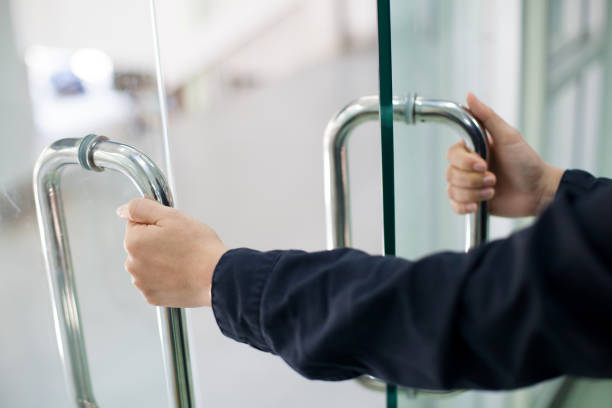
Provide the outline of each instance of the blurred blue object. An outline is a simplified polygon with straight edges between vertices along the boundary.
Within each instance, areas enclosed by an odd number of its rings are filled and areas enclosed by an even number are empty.
[[[83,94],[85,90],[81,80],[73,73],[69,70],[64,70],[54,73],[51,77],[51,82],[54,88],[55,92],[59,95],[74,95]]]

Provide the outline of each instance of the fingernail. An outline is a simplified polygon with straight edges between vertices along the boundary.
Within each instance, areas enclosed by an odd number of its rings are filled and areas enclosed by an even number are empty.
[[[488,189],[481,190],[481,196],[483,199],[487,199],[492,197],[494,193],[494,190],[490,188],[486,188]]]
[[[489,174],[490,175],[486,175],[483,179],[483,184],[486,186],[493,186],[495,183],[495,178],[493,175]]]
[[[466,209],[468,212],[472,212],[476,211],[478,206],[477,205],[476,203],[471,203],[466,205]]]
[[[486,168],[485,164],[481,162],[478,162],[474,164],[473,167],[474,170],[479,172],[483,172],[487,169]]]
[[[127,220],[129,219],[128,207],[127,204],[124,204],[117,208],[116,213],[120,218]]]

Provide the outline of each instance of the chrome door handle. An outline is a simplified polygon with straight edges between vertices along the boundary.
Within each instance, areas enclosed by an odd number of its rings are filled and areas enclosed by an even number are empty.
[[[351,246],[349,187],[347,144],[353,130],[364,122],[379,120],[379,96],[366,96],[353,101],[336,113],[326,127],[324,138],[324,170],[327,248],[332,249]],[[488,160],[488,141],[485,129],[469,110],[451,101],[428,99],[413,94],[408,97],[393,97],[393,120],[411,124],[422,122],[435,122],[449,125],[459,128],[469,147],[484,159]],[[475,213],[467,215],[466,238],[465,251],[486,241],[488,237],[488,214],[486,201],[481,201]],[[358,379],[366,387],[384,391],[384,384],[370,376],[363,376]]]
[[[142,195],[150,197],[167,206],[173,206],[173,198],[165,177],[156,164],[143,153],[130,146],[110,141],[104,136],[89,135],[83,138],[62,139],[53,143],[42,152],[35,165],[33,182],[39,227],[54,310],[54,318],[57,338],[69,392],[74,398],[75,406],[86,408],[99,407],[94,398],[83,334],[62,200],[60,182],[62,170],[67,166],[78,165],[87,170],[100,171],[107,169],[116,170],[128,177]],[[183,309],[173,308],[157,308],[166,379],[172,396],[171,406],[177,408],[190,408],[195,406],[191,378],[186,316]]]
[[[328,249],[344,247],[351,245],[347,144],[353,130],[362,123],[379,119],[379,96],[368,96],[357,99],[343,108],[331,119],[326,128],[324,138],[324,171],[327,244]],[[487,161],[488,155],[488,142],[485,129],[474,116],[465,108],[453,102],[441,100],[426,99],[414,94],[407,98],[393,98],[393,113],[394,121],[400,121],[410,125],[420,122],[436,122],[454,126],[463,131],[463,136],[469,147]],[[486,241],[488,232],[487,202],[481,201],[475,214],[469,214],[466,235],[466,250]]]

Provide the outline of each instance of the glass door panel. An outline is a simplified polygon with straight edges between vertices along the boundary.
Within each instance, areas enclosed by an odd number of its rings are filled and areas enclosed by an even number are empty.
[[[61,138],[78,138],[94,133],[134,146],[143,151],[168,174],[167,158],[156,75],[156,60],[149,0],[125,2],[19,0],[1,2],[3,51],[2,100],[2,141],[11,148],[0,150],[0,270],[0,297],[3,307],[3,334],[0,338],[0,406],[73,407],[72,396],[67,394],[53,321],[53,312],[42,254],[32,191],[32,173],[34,162],[44,147]],[[140,194],[126,177],[114,172],[88,172],[74,166],[62,174],[62,190],[76,282],[94,392],[99,405],[105,407],[145,406],[166,408],[170,397],[167,392],[155,308],[145,303],[123,267],[125,256],[123,245],[124,224],[115,214],[115,208]]]
[[[169,98],[169,129],[178,196],[178,208],[212,226],[228,246],[263,250],[297,248],[314,251],[325,249],[325,221],[321,142],[323,131],[332,113],[355,97],[377,93],[376,6],[372,1],[342,2],[323,0],[178,0],[157,3],[162,65]],[[278,358],[231,340],[221,334],[210,307],[192,310],[193,338],[191,352],[196,366],[202,404],[212,407],[296,407],[331,406],[372,407],[381,405],[385,394],[372,392],[353,381],[334,383],[305,380]],[[378,126],[374,123],[358,132],[350,153],[359,161],[354,174],[360,181],[351,192],[365,199],[359,208],[355,208],[360,247],[380,251],[380,199],[371,193],[379,184],[379,158],[370,153],[378,150]]]
[[[480,1],[457,2],[441,1],[420,1],[412,2],[390,1],[392,93],[396,96],[416,93],[425,97],[448,100],[463,104],[468,91],[472,91],[493,105],[512,121],[517,119],[517,103],[520,61],[518,28],[514,27],[515,38],[508,33],[509,38],[498,35],[490,18],[507,18],[517,23],[520,16],[519,2],[508,2],[502,11]],[[465,246],[466,219],[452,212],[446,194],[446,150],[462,136],[454,129],[434,124],[420,124],[416,126],[393,123],[394,159],[395,225],[396,255],[412,259],[440,250],[462,251]],[[388,394],[389,407],[396,402],[398,407],[506,407],[514,401],[529,401],[529,395],[513,395],[508,393],[462,392],[446,394],[429,393],[400,387],[397,392]],[[493,234],[500,234],[509,229],[506,222],[490,225]],[[500,47],[507,50],[503,70],[497,62]]]
[[[565,168],[577,166],[605,175],[609,171],[608,160],[601,159],[611,151],[605,129],[609,129],[609,120],[598,113],[610,106],[611,93],[607,87],[612,69],[609,36],[610,1],[545,1],[541,2],[513,1],[494,2],[478,0],[462,1],[422,1],[380,0],[379,7],[381,110],[389,109],[390,100],[383,95],[404,96],[415,92],[423,96],[464,103],[467,92],[471,90],[523,133],[526,138],[546,160]],[[393,228],[385,228],[385,239],[394,241],[396,254],[410,259],[441,250],[463,250],[465,220],[451,211],[445,191],[446,150],[459,139],[457,132],[437,125],[405,126],[382,114],[383,144],[386,137],[393,137],[394,156],[383,155],[383,162],[393,160],[393,173],[386,175],[394,192],[393,214],[385,213],[385,218],[394,218]],[[594,399],[607,395],[610,383],[560,378],[521,390],[503,393],[479,392],[471,391],[445,395],[428,394],[418,390],[389,388],[388,407],[489,407],[564,406],[596,388]],[[503,236],[529,221],[512,221],[493,217],[490,221],[490,237]],[[385,195],[385,208],[389,208],[390,195]],[[389,41],[384,34],[385,29],[391,34]]]
[[[512,24],[520,24],[520,2],[507,2],[502,6],[472,0],[467,2],[440,1],[390,2],[391,23],[392,83],[393,94],[399,96],[415,93],[424,97],[448,100],[463,104],[468,91],[472,91],[493,106],[511,122],[516,124],[518,120],[518,86],[520,78],[520,27]],[[413,258],[441,249],[463,250],[465,219],[454,215],[447,200],[445,175],[446,163],[446,149],[459,140],[461,134],[451,128],[434,124],[411,126],[396,122],[393,127],[395,150],[395,206],[397,251],[398,255]],[[502,35],[495,28],[493,18],[501,20],[503,15],[507,18]],[[494,221],[492,234],[499,234],[500,225]],[[503,65],[498,61],[503,57]]]

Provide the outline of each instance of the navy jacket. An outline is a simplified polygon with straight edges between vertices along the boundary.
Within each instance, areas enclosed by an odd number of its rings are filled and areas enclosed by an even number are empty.
[[[303,376],[314,379],[340,380],[368,374],[398,385],[430,389],[511,389],[561,375],[612,377],[612,182],[576,170],[565,172],[554,201],[533,225],[506,238],[485,244],[467,253],[442,252],[413,261],[395,257],[372,256],[352,248],[312,253],[294,250],[262,252],[244,248],[231,250],[222,257],[214,273],[212,291],[213,310],[221,331],[233,339],[278,355]]]

